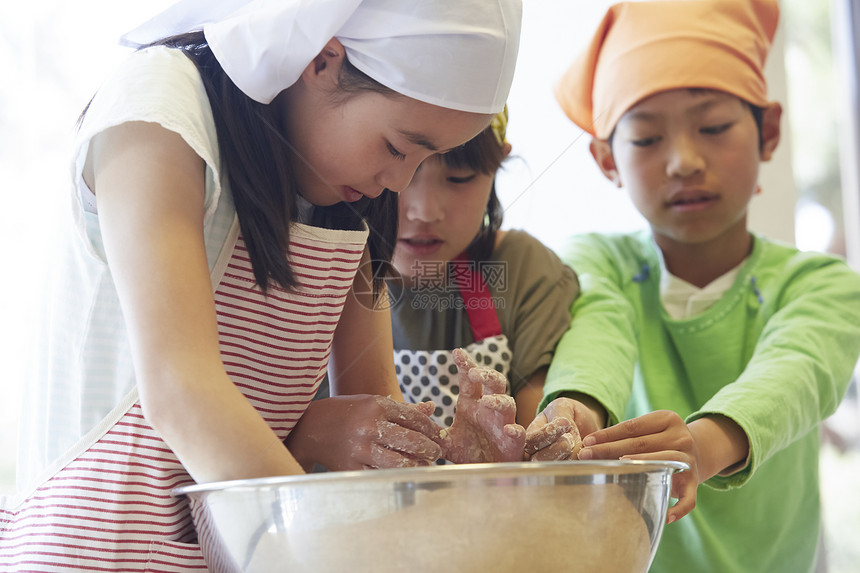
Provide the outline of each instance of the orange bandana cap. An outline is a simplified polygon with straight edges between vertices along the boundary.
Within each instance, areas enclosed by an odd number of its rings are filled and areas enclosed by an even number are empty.
[[[680,88],[714,89],[734,95],[757,107],[768,104],[764,65],[778,24],[779,10],[777,0],[660,0],[639,2],[624,2],[610,6],[586,50],[577,58],[555,86],[555,95],[566,115],[577,125],[597,138],[608,139],[623,114],[644,98],[663,91]]]

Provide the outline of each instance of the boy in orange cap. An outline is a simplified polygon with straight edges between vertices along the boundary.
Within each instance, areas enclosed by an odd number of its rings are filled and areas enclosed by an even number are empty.
[[[673,479],[673,497],[680,498],[667,517],[669,523],[688,513],[689,517],[665,529],[651,572],[813,571],[819,537],[818,424],[835,410],[847,388],[860,351],[860,278],[841,260],[770,241],[747,230],[747,207],[758,190],[759,163],[770,159],[779,141],[781,107],[767,99],[763,67],[778,21],[776,0],[678,0],[621,3],[610,7],[587,49],[565,74],[555,93],[568,117],[593,136],[590,151],[606,177],[625,189],[650,225],[650,232],[625,235],[576,236],[563,258],[578,274],[583,292],[572,307],[572,325],[559,344],[546,381],[544,403],[551,403],[529,430],[559,419],[575,420],[585,440],[579,459],[680,460],[692,468]],[[563,439],[533,454],[536,459],[564,458]]]

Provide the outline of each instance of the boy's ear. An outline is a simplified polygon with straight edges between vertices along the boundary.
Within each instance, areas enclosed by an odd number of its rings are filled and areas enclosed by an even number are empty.
[[[330,85],[336,85],[338,74],[345,58],[345,50],[339,39],[331,38],[320,52],[308,65],[302,73],[301,77],[304,83],[309,86],[313,86],[324,85],[330,89]]]
[[[618,187],[622,185],[616,164],[613,156],[610,142],[607,140],[592,138],[589,147],[591,153],[603,174]]]
[[[505,141],[502,147],[503,147],[503,159],[508,157],[512,149],[512,145],[509,142]]]
[[[761,134],[762,145],[761,146],[761,161],[768,161],[771,159],[780,139],[780,121],[782,113],[782,108],[779,103],[773,102],[763,109],[762,117]]]

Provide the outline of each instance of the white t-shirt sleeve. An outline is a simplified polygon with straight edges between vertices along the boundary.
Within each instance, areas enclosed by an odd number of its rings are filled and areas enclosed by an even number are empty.
[[[93,243],[92,226],[86,224],[84,213],[96,214],[94,197],[83,181],[82,174],[91,139],[104,130],[130,121],[142,121],[155,123],[180,135],[185,141],[205,162],[207,171],[204,204],[206,211],[204,221],[208,221],[215,211],[221,192],[219,169],[220,161],[216,130],[208,97],[196,66],[181,50],[158,46],[133,53],[100,87],[90,103],[75,140],[73,169],[75,185],[74,207],[79,230],[84,234],[88,243]]]

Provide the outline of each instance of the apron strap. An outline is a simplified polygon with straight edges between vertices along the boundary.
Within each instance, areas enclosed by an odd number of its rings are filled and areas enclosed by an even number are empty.
[[[491,294],[475,261],[469,259],[464,252],[451,261],[452,268],[455,280],[463,300],[475,341],[478,342],[486,338],[501,335],[502,331]]]

